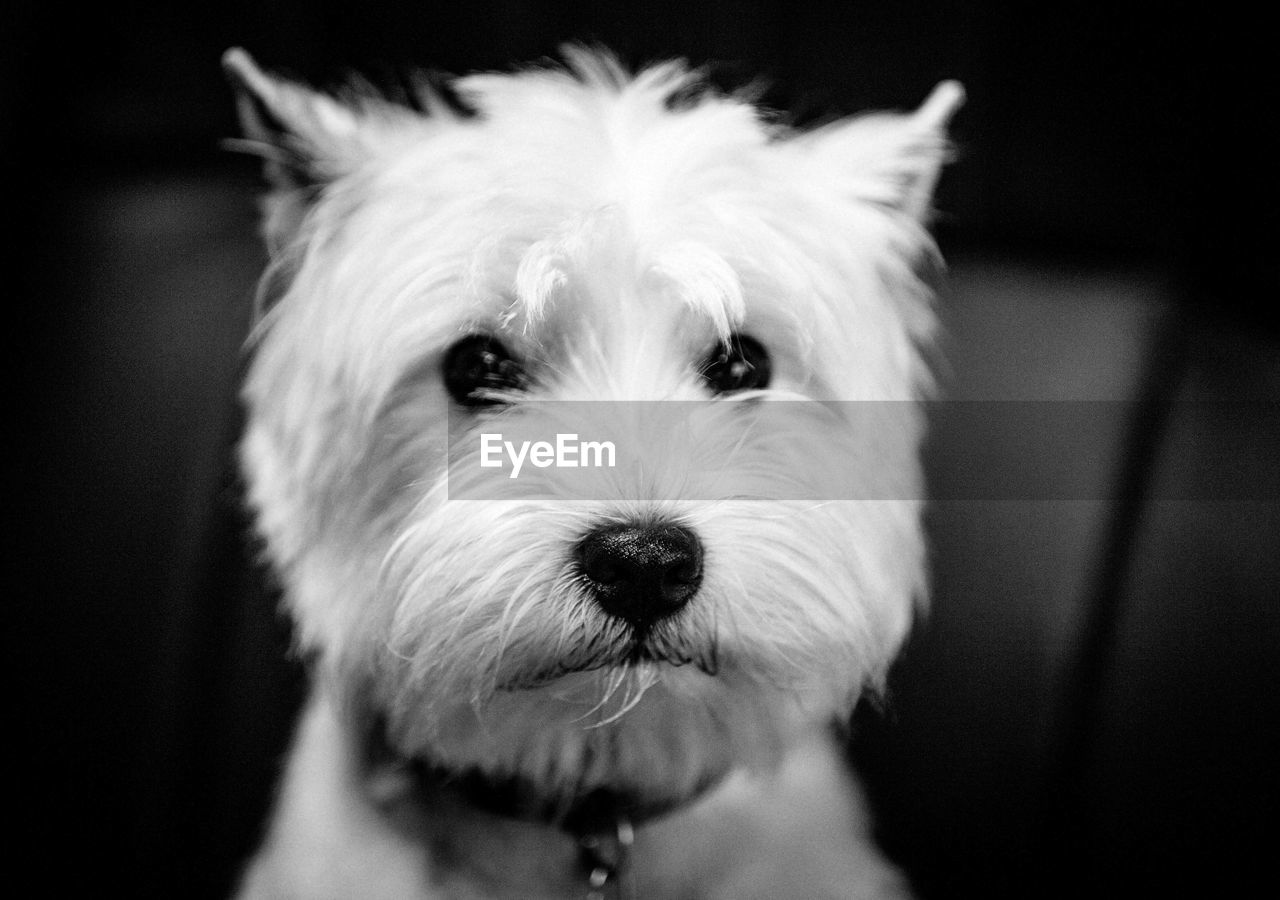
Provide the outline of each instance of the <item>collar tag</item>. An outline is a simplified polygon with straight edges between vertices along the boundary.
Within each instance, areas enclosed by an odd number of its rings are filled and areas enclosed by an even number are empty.
[[[630,869],[630,853],[634,840],[634,829],[628,817],[620,815],[614,820],[613,827],[581,835],[578,839],[581,863],[587,873],[588,885],[586,900],[630,900],[636,896]]]

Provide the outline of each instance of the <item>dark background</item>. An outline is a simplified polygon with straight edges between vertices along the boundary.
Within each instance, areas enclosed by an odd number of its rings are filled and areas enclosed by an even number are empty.
[[[940,78],[960,78],[971,98],[954,127],[961,157],[941,184],[939,240],[958,268],[956,365],[1018,381],[1038,371],[1051,392],[1082,372],[1120,372],[1107,394],[1148,403],[1151,416],[1120,424],[1109,490],[1051,586],[1016,573],[1041,571],[1063,510],[940,508],[934,518],[940,609],[904,664],[889,715],[868,715],[860,760],[877,778],[885,840],[928,896],[1135,895],[1232,884],[1259,869],[1272,844],[1276,791],[1277,518],[1274,489],[1251,506],[1148,504],[1152,483],[1227,463],[1236,487],[1274,483],[1275,419],[1236,433],[1182,413],[1179,396],[1280,397],[1275,315],[1277,301],[1274,28],[1225,6],[850,2],[843,5],[736,1],[623,3],[519,1],[264,3],[16,4],[0,34],[0,125],[17,314],[9,333],[19,361],[11,515],[18,568],[5,638],[14,679],[18,840],[12,873],[59,891],[116,887],[136,896],[222,896],[255,838],[300,682],[266,580],[245,548],[229,454],[238,426],[235,389],[259,252],[253,239],[256,166],[218,147],[237,131],[218,59],[227,46],[244,45],[265,66],[331,85],[353,69],[390,88],[410,65],[450,71],[499,68],[551,54],[564,39],[603,41],[631,63],[680,55],[702,65],[726,88],[764,77],[766,101],[802,124],[836,113],[916,105]],[[1197,435],[1195,466],[1163,453],[1170,433]],[[936,478],[948,478],[947,428],[930,457]],[[1007,359],[1011,341],[1036,352]]]

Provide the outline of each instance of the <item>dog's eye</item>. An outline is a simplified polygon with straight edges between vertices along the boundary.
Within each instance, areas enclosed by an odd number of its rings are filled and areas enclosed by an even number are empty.
[[[495,405],[502,401],[491,396],[489,392],[519,390],[526,387],[527,379],[522,368],[500,341],[486,335],[468,335],[452,345],[445,355],[442,367],[444,385],[454,400],[463,406],[472,407]]]
[[[702,367],[702,377],[714,392],[722,394],[767,388],[771,374],[771,364],[768,352],[761,343],[747,335],[737,334],[732,336],[727,344],[722,344],[711,353]]]

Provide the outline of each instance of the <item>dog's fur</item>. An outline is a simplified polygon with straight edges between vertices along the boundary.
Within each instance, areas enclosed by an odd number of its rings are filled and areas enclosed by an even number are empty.
[[[639,799],[635,836],[625,875],[640,898],[875,897],[905,894],[905,880],[875,851],[859,790],[845,767],[837,728],[863,691],[879,686],[925,593],[919,495],[920,397],[931,381],[922,356],[936,321],[921,271],[937,260],[924,226],[960,88],[947,82],[914,114],[866,116],[799,133],[769,119],[744,98],[717,94],[675,62],[629,76],[606,54],[570,48],[567,66],[457,79],[450,99],[423,85],[411,110],[356,88],[334,97],[261,72],[241,50],[226,55],[251,149],[263,155],[271,182],[262,224],[272,259],[262,285],[263,315],[244,394],[250,416],[241,452],[256,520],[312,668],[313,684],[266,840],[241,887],[246,897],[583,897],[590,891],[580,843],[591,838],[556,815],[588,795]],[[450,500],[445,445],[496,420],[538,422],[553,406],[570,430],[589,431],[593,409],[635,442],[646,475],[583,483],[538,470],[538,493]],[[688,604],[640,638],[593,600],[574,553],[583,536],[602,523],[679,522],[706,548],[700,580]],[[469,332],[498,336],[520,361],[529,379],[481,409],[458,408],[441,383],[445,351]],[[771,354],[773,379],[762,392],[713,399],[698,363],[735,334],[753,334]],[[671,401],[697,401],[713,408],[692,440],[604,404],[539,404],[543,401]],[[523,816],[477,803],[459,784],[463,773],[518,783],[553,812]],[[746,423],[766,400],[794,400],[827,411],[822,432],[768,433]],[[873,434],[844,405],[812,401],[882,401]],[[720,465],[716,491],[690,491],[696,467]]]

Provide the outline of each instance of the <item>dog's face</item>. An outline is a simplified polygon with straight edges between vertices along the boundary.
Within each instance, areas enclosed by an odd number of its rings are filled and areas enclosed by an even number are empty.
[[[463,116],[425,94],[426,115],[367,99],[340,101],[264,75],[234,52],[226,64],[240,87],[243,116],[276,184],[264,207],[273,266],[263,284],[269,302],[245,391],[250,417],[242,454],[259,523],[305,644],[339,694],[381,716],[401,753],[565,787],[621,786],[657,796],[683,796],[737,764],[767,764],[800,733],[847,713],[862,688],[883,676],[923,592],[916,399],[928,380],[919,352],[934,322],[917,268],[933,254],[921,224],[960,91],[944,85],[916,115],[869,117],[798,135],[768,126],[748,103],[691,91],[695,81],[676,65],[624,79],[604,58],[574,54],[573,70],[466,78],[456,88],[476,114]],[[526,464],[519,478],[479,471],[484,434],[607,437],[626,461],[613,469]]]

